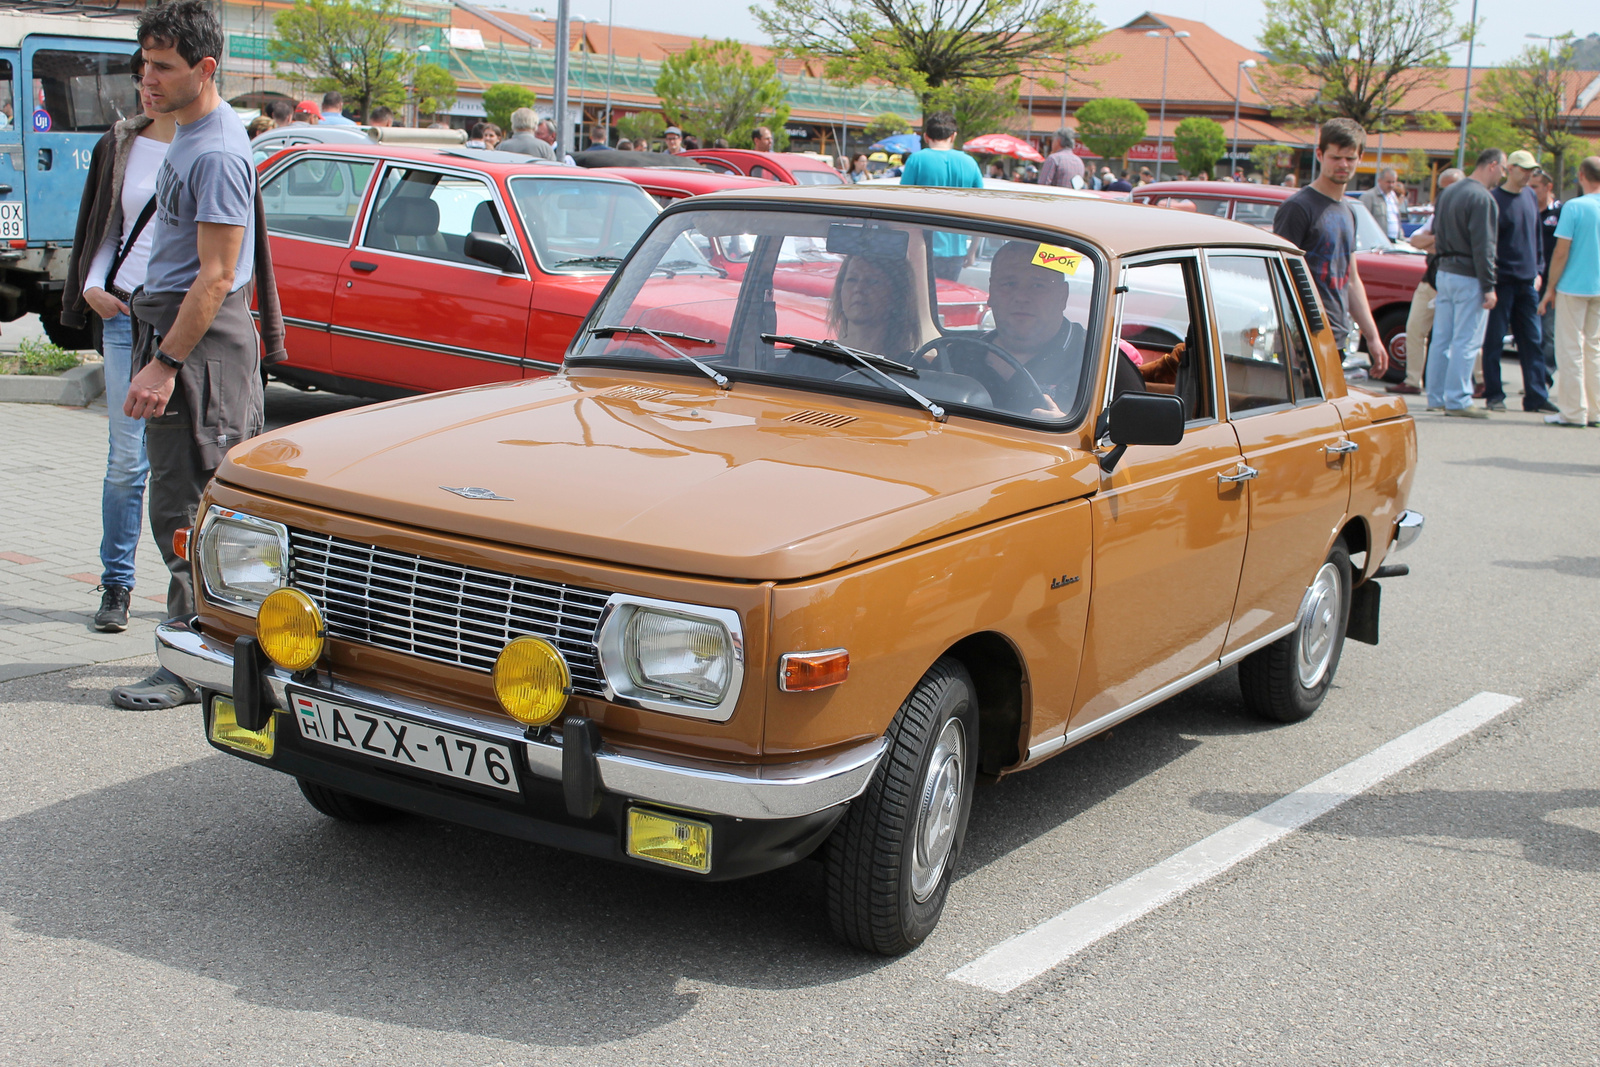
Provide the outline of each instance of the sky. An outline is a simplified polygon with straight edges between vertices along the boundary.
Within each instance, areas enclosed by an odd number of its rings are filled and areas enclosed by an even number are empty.
[[[764,44],[766,39],[748,10],[751,0],[683,0],[667,5],[655,0],[570,0],[572,17],[604,22],[611,7],[617,24],[669,32],[734,38]],[[1589,0],[1547,0],[1531,5],[1525,0],[1479,0],[1478,15],[1483,28],[1474,53],[1474,65],[1481,66],[1504,62],[1530,43],[1525,33],[1558,34],[1571,30],[1581,36],[1600,31],[1600,6]],[[1108,26],[1123,25],[1146,10],[1206,22],[1223,35],[1254,48],[1263,15],[1262,0],[1153,0],[1153,7],[1102,0],[1096,4],[1097,17]],[[487,6],[543,11],[554,17],[555,0],[480,0]],[[1471,0],[1458,0],[1458,17],[1465,22],[1471,13]],[[1451,59],[1458,65],[1466,61],[1464,46]]]

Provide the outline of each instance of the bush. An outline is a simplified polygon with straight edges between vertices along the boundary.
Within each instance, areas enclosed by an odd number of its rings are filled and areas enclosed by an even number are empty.
[[[21,341],[18,352],[15,356],[0,358],[0,373],[7,373],[27,375],[55,375],[77,367],[81,362],[79,356],[46,340],[28,338]]]
[[[1148,126],[1148,114],[1133,101],[1116,98],[1099,98],[1087,102],[1075,112],[1078,136],[1098,158],[1122,161],[1129,150],[1145,138]]]
[[[486,120],[500,126],[510,137],[512,112],[523,107],[532,108],[536,106],[537,98],[533,91],[522,86],[504,83],[497,83],[484,91],[482,100],[486,113]]]

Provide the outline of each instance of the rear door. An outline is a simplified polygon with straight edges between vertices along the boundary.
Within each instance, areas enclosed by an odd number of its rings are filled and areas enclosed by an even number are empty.
[[[1242,451],[1249,506],[1249,534],[1233,618],[1223,656],[1241,653],[1284,633],[1294,623],[1300,603],[1348,509],[1349,475],[1344,449],[1350,447],[1337,409],[1324,396],[1302,320],[1280,256],[1272,251],[1207,252],[1207,270],[1221,352],[1228,414]]]
[[[98,41],[30,35],[23,43],[22,99],[13,124],[21,127],[24,165],[27,170],[26,196],[28,240],[35,244],[45,241],[71,243],[81,194],[95,142],[119,119],[139,113],[138,93],[128,65],[135,46],[132,41]]]
[[[361,236],[340,267],[333,304],[332,363],[335,374],[413,391],[433,391],[521,378],[532,286],[526,267],[511,273],[466,258],[463,241],[471,231],[507,233],[505,208],[491,179],[469,171],[393,162],[386,164],[371,197]]]
[[[20,49],[0,49],[0,248],[9,248],[12,241],[24,241],[27,237],[26,216],[26,178],[20,129],[15,117],[19,108],[17,73],[21,56]]]

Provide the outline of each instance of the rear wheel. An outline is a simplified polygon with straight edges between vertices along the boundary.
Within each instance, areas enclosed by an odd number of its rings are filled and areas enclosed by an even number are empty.
[[[1244,659],[1239,665],[1239,678],[1245,704],[1253,713],[1278,722],[1298,722],[1310,717],[1325,698],[1337,668],[1347,628],[1352,577],[1348,552],[1342,540],[1337,541],[1303,597],[1293,632]]]
[[[369,824],[385,822],[396,818],[400,813],[394,809],[305,779],[297,779],[299,787],[306,801],[319,812],[329,817],[354,824]]]
[[[1389,355],[1389,366],[1381,379],[1391,382],[1405,381],[1408,355],[1406,332],[1409,311],[1407,307],[1388,310],[1375,320],[1379,335]]]
[[[826,863],[829,918],[836,935],[858,948],[886,955],[901,954],[919,945],[937,925],[965,833],[976,776],[977,706],[970,677],[960,661],[943,657],[927,672],[897,713],[887,733],[889,745],[865,793],[854,802],[827,844]]]

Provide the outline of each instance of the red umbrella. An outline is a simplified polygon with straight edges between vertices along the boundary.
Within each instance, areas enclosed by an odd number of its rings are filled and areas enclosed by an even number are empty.
[[[983,155],[1004,155],[1034,162],[1043,162],[1044,156],[1023,140],[1007,134],[988,134],[965,141],[962,146],[962,151]]]

